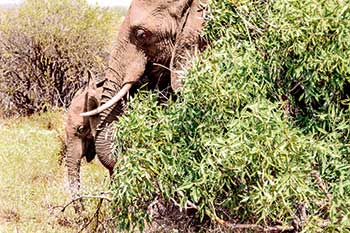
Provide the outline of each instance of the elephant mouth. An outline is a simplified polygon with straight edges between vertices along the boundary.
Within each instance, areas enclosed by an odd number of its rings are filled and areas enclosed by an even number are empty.
[[[95,157],[96,154],[95,141],[93,137],[89,138],[88,138],[86,142],[82,145],[84,145],[84,153],[81,155],[86,158],[86,160],[88,163],[92,161]]]

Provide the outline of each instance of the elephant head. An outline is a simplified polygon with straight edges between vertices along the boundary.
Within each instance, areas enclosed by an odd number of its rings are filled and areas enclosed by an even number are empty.
[[[203,11],[198,0],[133,0],[125,18],[119,30],[116,43],[111,53],[109,63],[109,68],[106,72],[105,82],[103,86],[103,91],[101,99],[101,106],[92,111],[82,113],[81,116],[92,116],[96,114],[100,114],[100,120],[96,134],[96,152],[100,160],[108,169],[112,170],[114,166],[115,162],[112,156],[112,141],[114,132],[111,124],[125,111],[125,96],[132,91],[135,84],[141,81],[144,76],[149,78],[148,86],[152,89],[157,89],[161,91],[167,89],[171,83],[180,83],[176,81],[170,81],[171,74],[170,64],[172,60],[175,68],[180,61],[179,56],[174,53],[182,54],[189,45],[199,45],[199,32],[202,30],[203,18],[195,19],[191,17],[198,17]],[[181,46],[177,41],[179,37],[187,45]],[[172,78],[177,79],[178,75],[172,75]]]
[[[65,141],[66,147],[66,164],[70,191],[72,192],[73,198],[77,196],[80,188],[80,167],[82,158],[86,157],[87,163],[93,160],[95,156],[95,141],[96,129],[99,121],[99,117],[98,115],[87,117],[81,117],[80,114],[83,111],[88,111],[94,109],[99,106],[99,102],[102,90],[102,88],[97,88],[92,85],[78,91],[75,95],[67,112],[67,118],[65,124],[65,131],[66,137]]]

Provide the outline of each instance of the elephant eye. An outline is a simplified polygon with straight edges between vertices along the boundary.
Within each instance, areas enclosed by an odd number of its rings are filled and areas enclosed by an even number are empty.
[[[137,40],[136,41],[143,43],[145,43],[152,38],[153,34],[152,32],[144,28],[140,27],[134,27],[132,30],[133,37]]]
[[[79,134],[83,134],[85,130],[84,126],[80,125],[77,129],[77,131]]]

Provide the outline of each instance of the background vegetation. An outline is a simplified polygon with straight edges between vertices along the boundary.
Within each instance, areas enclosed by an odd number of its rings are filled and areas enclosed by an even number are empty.
[[[109,48],[121,15],[115,10],[89,6],[85,0],[55,0],[51,1],[37,0],[27,0],[17,8],[3,15],[0,24],[0,89],[1,103],[7,114],[19,113],[25,115],[44,110],[48,110],[54,107],[64,107],[68,106],[74,94],[87,80],[87,70],[98,78],[103,75]]]
[[[186,226],[209,221],[230,229],[247,228],[258,231],[277,229],[286,229],[306,232],[325,231],[346,232],[350,227],[350,146],[349,142],[350,124],[350,49],[350,3],[346,1],[281,0],[273,1],[248,0],[243,1],[216,0],[211,2],[209,18],[205,33],[212,46],[194,64],[187,77],[185,87],[176,102],[170,100],[165,107],[157,105],[157,96],[147,93],[133,99],[128,112],[116,125],[116,163],[114,188],[116,222],[120,228],[142,227],[152,212],[156,220],[162,210],[152,211],[152,207],[180,207],[189,218],[183,230],[190,231]]]
[[[98,78],[103,75],[104,65],[122,13],[125,13],[125,9],[104,9],[90,6],[84,1],[29,0],[18,7],[8,6],[0,9],[0,175],[0,232],[88,232],[103,231],[110,222],[110,211],[107,207],[107,201],[103,202],[96,216],[96,210],[99,205],[98,199],[84,199],[85,211],[79,215],[74,213],[72,206],[68,206],[62,213],[63,206],[70,202],[71,197],[69,193],[66,170],[62,162],[64,115],[63,109],[57,111],[56,106],[67,106],[77,88],[86,82],[86,70],[90,71]],[[97,162],[87,165],[83,162],[81,171],[82,181],[82,194],[97,194],[106,189],[109,179],[108,172]],[[18,117],[18,114],[26,115],[37,111],[52,110],[45,113],[34,114],[29,117]]]

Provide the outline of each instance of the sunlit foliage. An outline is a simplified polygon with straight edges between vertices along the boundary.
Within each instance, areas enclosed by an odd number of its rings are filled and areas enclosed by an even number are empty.
[[[281,0],[275,1],[242,1],[216,0],[211,3],[210,12],[205,34],[211,43],[210,47],[201,57],[197,58],[187,76],[184,89],[175,102],[170,100],[165,107],[158,104],[156,96],[149,93],[136,97],[131,103],[128,111],[116,125],[116,164],[114,180],[115,212],[120,228],[141,227],[148,217],[150,204],[157,200],[195,209],[195,217],[200,221],[209,217],[213,223],[248,223],[263,226],[286,226],[306,232],[337,230],[341,232],[350,227],[350,144],[350,110],[349,106],[350,84],[350,3],[346,1]]]

